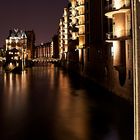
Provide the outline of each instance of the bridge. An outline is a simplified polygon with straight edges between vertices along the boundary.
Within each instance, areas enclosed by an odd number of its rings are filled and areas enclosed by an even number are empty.
[[[60,59],[56,58],[58,59],[54,58],[41,57],[39,58],[32,59],[32,61],[34,64],[35,65],[45,65],[49,63],[59,63],[60,61]]]
[[[32,59],[33,62],[38,62],[43,63],[48,62],[46,63],[51,62],[57,62],[61,59],[56,58],[58,59],[54,58],[49,58],[45,57],[42,57],[38,58]]]
[[[33,63],[36,67],[36,65],[39,66],[37,65],[41,66],[39,65],[45,65],[49,63],[59,63],[60,61],[60,59],[56,58],[49,58],[45,57],[41,57],[39,58],[35,58],[29,61],[31,62],[28,63],[33,62]],[[6,58],[2,57],[0,57],[0,65],[2,65],[6,60]]]

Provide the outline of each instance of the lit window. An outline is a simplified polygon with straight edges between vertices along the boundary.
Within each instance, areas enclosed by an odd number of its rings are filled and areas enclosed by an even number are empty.
[[[114,47],[112,45],[111,50],[111,55],[114,56]]]

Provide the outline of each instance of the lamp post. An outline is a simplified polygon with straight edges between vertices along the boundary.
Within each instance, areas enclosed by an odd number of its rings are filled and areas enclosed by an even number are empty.
[[[138,7],[140,6],[140,0],[133,0],[131,1],[132,11],[132,24],[133,30],[132,34],[133,40],[133,86],[134,102],[134,135],[135,133],[134,138],[134,140],[139,140],[140,138],[140,127],[139,129],[140,123],[139,119],[140,115],[139,117],[140,111],[140,94],[139,96],[140,90],[140,65],[139,61],[140,53],[140,32],[139,34],[140,30],[140,17],[139,13],[140,11]]]

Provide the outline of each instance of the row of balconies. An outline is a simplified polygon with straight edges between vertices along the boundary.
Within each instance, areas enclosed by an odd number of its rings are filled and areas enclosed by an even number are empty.
[[[85,15],[85,0],[80,0],[78,1],[74,0],[76,1],[71,1],[72,6],[70,8],[68,14],[68,27],[69,25],[68,30],[70,31],[68,31],[69,33],[68,34],[71,34],[71,37],[68,35],[69,36],[68,39],[70,39],[75,40],[78,36],[82,35],[80,36],[84,35],[84,32],[81,32],[79,29],[80,26],[84,26],[85,25],[85,21],[83,16]],[[64,36],[66,35],[64,32]]]
[[[112,19],[112,25],[108,25],[110,26],[111,29],[112,27],[113,32],[108,31],[106,34],[106,40],[112,40],[110,41],[117,40],[123,40],[131,38],[132,33],[130,27],[131,29],[130,10],[130,0],[116,0],[112,2],[112,4],[108,4],[105,8],[105,16],[109,17],[108,18],[108,19]],[[109,3],[109,1],[107,2]]]
[[[73,7],[77,7],[82,5],[86,5],[85,4],[84,0],[82,1],[77,1],[75,0],[75,3],[72,3]],[[72,8],[72,7],[71,6],[71,8]]]
[[[77,25],[82,23],[83,25],[85,22],[85,18],[83,17],[84,18],[81,18],[77,19],[79,18],[74,19],[70,19],[69,21],[69,25],[72,24],[70,25],[76,24],[77,24]]]
[[[85,33],[85,31],[79,31],[78,27],[81,26],[85,27],[84,26],[84,24],[82,24],[75,27],[76,28],[71,28],[70,30],[71,32],[67,33],[69,32],[63,32],[61,38],[62,40],[65,36],[69,36],[67,35],[72,33],[72,32],[76,32],[80,35],[84,35]]]
[[[76,4],[76,6],[85,5],[85,1],[83,0],[79,1],[77,1]]]
[[[71,18],[75,18],[73,17],[78,18],[76,17],[80,18],[78,17],[86,14],[85,13],[83,10],[82,12],[76,11],[77,12],[73,15],[71,12],[70,17]]]

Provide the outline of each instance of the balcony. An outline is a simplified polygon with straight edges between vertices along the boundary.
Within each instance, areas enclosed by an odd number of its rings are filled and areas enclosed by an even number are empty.
[[[80,6],[84,6],[86,4],[84,2],[78,3],[77,1],[76,6],[76,7]]]
[[[68,21],[63,21],[63,25],[64,25],[68,24]]]
[[[85,36],[85,32],[79,32],[79,36]]]
[[[77,25],[81,26],[85,26],[85,22],[82,22]]]
[[[106,6],[105,11],[105,16],[110,17],[108,18],[112,18],[112,14],[113,15],[117,13],[125,13],[130,10],[130,4],[126,4],[128,5],[124,4],[120,7],[118,8],[113,5],[114,4],[109,4],[111,5]]]
[[[80,8],[84,8],[85,6],[85,4],[77,4],[76,9],[77,10]]]
[[[79,15],[79,12],[76,16],[77,20],[78,19],[83,16],[85,16],[85,13],[80,13]]]
[[[132,35],[131,30],[122,30],[121,29],[120,34],[116,34],[112,32],[110,32],[106,33],[106,41],[110,41],[121,40],[131,39],[131,33]]]

